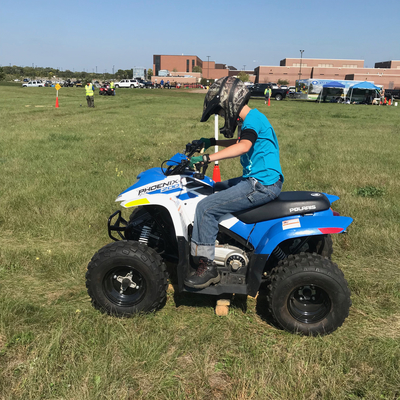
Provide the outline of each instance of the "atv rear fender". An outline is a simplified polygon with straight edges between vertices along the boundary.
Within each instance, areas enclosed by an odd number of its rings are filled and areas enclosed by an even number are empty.
[[[277,222],[267,231],[259,242],[255,250],[255,254],[271,254],[276,247],[285,240],[302,237],[312,236],[325,234],[344,233],[353,220],[349,217],[336,216],[326,217],[300,217]]]

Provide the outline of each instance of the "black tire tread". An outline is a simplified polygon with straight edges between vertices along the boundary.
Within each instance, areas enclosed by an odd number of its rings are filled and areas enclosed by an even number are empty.
[[[318,272],[324,273],[334,279],[341,284],[349,298],[349,302],[348,309],[351,307],[350,290],[345,279],[343,272],[339,269],[337,264],[333,263],[331,260],[324,256],[316,253],[302,253],[290,255],[285,259],[278,262],[278,266],[272,269],[269,274],[269,282],[266,295],[268,307],[268,311],[274,323],[284,329],[285,329],[276,317],[272,305],[272,296],[274,291],[277,290],[278,283],[284,280],[289,276],[303,271]],[[341,326],[349,314],[348,310],[340,324],[333,329],[324,332],[323,334],[329,334]],[[309,332],[310,336],[316,333]]]
[[[157,281],[157,291],[159,295],[157,297],[150,307],[141,311],[148,313],[155,311],[165,302],[168,285],[168,276],[166,266],[161,257],[152,249],[144,245],[134,241],[128,241],[123,241],[113,242],[108,244],[95,253],[88,265],[86,275],[86,285],[87,291],[92,300],[92,303],[95,308],[109,314],[116,314],[113,311],[106,308],[96,301],[94,294],[91,289],[91,276],[95,268],[97,268],[102,259],[119,255],[127,256],[133,253],[140,257],[143,262],[147,262],[149,260],[148,266],[150,269],[154,280]]]

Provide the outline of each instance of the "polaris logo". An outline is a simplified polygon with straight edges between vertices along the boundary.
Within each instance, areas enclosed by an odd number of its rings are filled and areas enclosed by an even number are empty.
[[[316,209],[316,205],[311,205],[309,206],[298,207],[290,208],[289,211],[290,213],[294,212],[298,212],[310,210],[314,210]]]
[[[161,189],[164,189],[161,191],[165,191],[180,187],[179,179],[175,179],[177,180],[174,180],[147,187],[144,188],[139,190],[138,195],[139,195],[154,191]]]

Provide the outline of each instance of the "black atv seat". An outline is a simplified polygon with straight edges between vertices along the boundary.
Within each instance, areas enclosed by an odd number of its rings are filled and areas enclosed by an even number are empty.
[[[287,192],[281,192],[279,196],[274,200],[266,204],[251,209],[233,213],[233,215],[241,221],[247,224],[252,224],[268,220],[280,218],[293,215],[306,214],[329,209],[330,205],[329,199],[323,194],[318,192],[304,191],[289,191]]]

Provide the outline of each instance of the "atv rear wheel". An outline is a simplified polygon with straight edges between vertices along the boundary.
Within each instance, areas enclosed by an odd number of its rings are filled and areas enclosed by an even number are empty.
[[[95,308],[112,315],[125,316],[130,316],[140,312],[151,312],[157,309],[166,301],[167,277],[166,267],[160,256],[152,249],[133,241],[119,241],[108,244],[97,252],[89,263],[86,275],[86,286]]]
[[[340,327],[348,315],[351,304],[350,293],[347,283],[341,270],[332,261],[318,254],[301,253],[297,255],[292,255],[280,262],[277,267],[272,270],[270,276],[270,283],[267,289],[267,297],[269,312],[279,327],[293,333],[300,333],[306,335],[323,335],[328,334]]]

